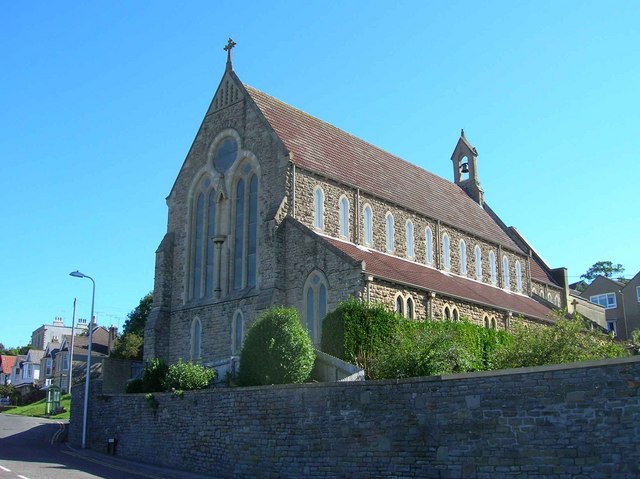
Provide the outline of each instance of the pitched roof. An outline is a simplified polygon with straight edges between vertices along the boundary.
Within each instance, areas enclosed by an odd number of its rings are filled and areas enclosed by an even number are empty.
[[[472,200],[459,186],[383,150],[249,86],[244,86],[249,95],[290,153],[294,164],[340,182],[355,186],[368,193],[477,236],[518,252],[523,252],[479,204]]]
[[[521,314],[528,317],[550,322],[549,314],[553,310],[525,295],[508,292],[496,287],[470,279],[447,273],[425,265],[386,254],[329,237],[320,235],[309,230],[307,234],[312,234],[317,236],[327,243],[355,260],[363,262],[363,271],[383,279],[408,285],[440,294],[457,298],[499,309],[511,311],[516,315]]]
[[[15,365],[17,358],[16,356],[4,355],[0,355],[0,364],[2,369],[2,373],[9,375],[12,373],[13,368]]]

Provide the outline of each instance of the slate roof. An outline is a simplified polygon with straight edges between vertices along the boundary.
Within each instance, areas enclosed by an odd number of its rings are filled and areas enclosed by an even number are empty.
[[[363,191],[454,227],[517,252],[523,252],[482,207],[468,196],[459,186],[383,150],[245,84],[245,89],[292,156],[293,163],[305,169],[346,184],[358,187]]]
[[[421,289],[500,309],[511,311],[515,315],[521,314],[528,317],[551,322],[549,315],[553,310],[525,295],[507,292],[497,287],[452,274],[446,273],[431,267],[386,254],[327,236],[319,235],[307,229],[308,234],[313,234],[355,261],[364,262],[363,271],[386,280],[403,283]]]
[[[531,278],[536,281],[555,286],[556,287],[560,287],[555,279],[550,275],[545,270],[542,265],[540,265],[536,259],[532,257],[530,262],[531,274]]]

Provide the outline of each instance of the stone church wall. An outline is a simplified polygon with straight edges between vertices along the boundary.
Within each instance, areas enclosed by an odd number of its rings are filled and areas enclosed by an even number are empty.
[[[185,393],[183,399],[166,392],[154,394],[159,406],[151,409],[143,394],[102,395],[100,381],[92,385],[88,423],[88,446],[95,451],[106,452],[108,438],[118,439],[117,455],[132,460],[185,469],[221,478],[242,477],[283,478],[380,478],[384,477],[484,479],[590,477],[627,478],[640,476],[640,449],[638,445],[640,417],[640,357],[577,364],[438,377],[350,383],[314,384],[209,390]],[[69,441],[78,446],[81,436],[83,386],[73,390]]]

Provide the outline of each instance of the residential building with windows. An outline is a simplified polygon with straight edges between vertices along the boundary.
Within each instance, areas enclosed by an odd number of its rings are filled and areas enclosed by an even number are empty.
[[[379,302],[407,317],[418,320],[455,320],[464,317],[482,326],[506,329],[516,321],[550,324],[552,310],[566,307],[569,296],[565,269],[550,269],[513,228],[508,228],[487,205],[479,179],[478,152],[461,132],[450,160],[454,181],[443,179],[241,82],[231,65],[230,49],[226,70],[167,199],[168,213],[167,231],[157,250],[153,307],[145,331],[145,359],[160,357],[171,363],[181,359],[200,359],[224,373],[238,353],[247,330],[263,310],[280,305],[296,307],[316,347],[320,345],[323,316],[349,297]]]
[[[11,384],[11,380],[17,357],[9,355],[0,355],[0,385],[7,385]]]
[[[624,315],[626,322],[626,327],[629,332],[629,339],[633,330],[640,330],[640,271],[635,276],[628,281],[622,289],[622,296]]]
[[[44,350],[50,342],[54,341],[61,342],[63,336],[71,334],[73,328],[64,325],[64,321],[62,317],[55,317],[52,324],[44,324],[32,332],[30,345],[32,348]],[[75,335],[87,333],[87,319],[79,319],[75,327]]]
[[[582,297],[587,299],[592,303],[600,305],[605,311],[607,327],[608,331],[613,332],[615,336],[621,339],[628,339],[630,331],[625,321],[625,311],[622,290],[626,285],[622,282],[602,276],[597,276],[580,294]]]

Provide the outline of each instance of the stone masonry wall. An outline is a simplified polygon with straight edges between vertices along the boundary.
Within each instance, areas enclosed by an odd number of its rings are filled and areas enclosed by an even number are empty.
[[[520,478],[628,478],[640,476],[640,356],[582,364],[391,381],[295,385],[186,392],[183,399],[164,393],[154,394],[159,406],[152,409],[143,394],[101,395],[99,382],[92,387],[88,424],[88,446],[94,450],[105,452],[108,438],[118,439],[117,454],[130,459],[195,471],[222,478],[239,477],[283,478],[379,478],[383,477],[493,479]],[[76,445],[80,442],[83,389],[74,388],[69,440]]]

